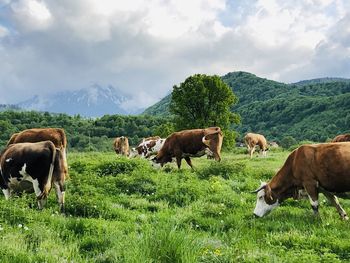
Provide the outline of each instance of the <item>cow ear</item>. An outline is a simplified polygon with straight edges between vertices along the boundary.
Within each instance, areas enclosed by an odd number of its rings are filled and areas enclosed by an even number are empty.
[[[252,193],[256,193],[263,189],[265,189],[267,185],[266,183],[262,183],[260,187],[254,191],[252,191]]]
[[[270,186],[268,185],[266,185],[265,190],[265,191],[267,198],[269,198],[272,202],[273,200],[273,198]]]

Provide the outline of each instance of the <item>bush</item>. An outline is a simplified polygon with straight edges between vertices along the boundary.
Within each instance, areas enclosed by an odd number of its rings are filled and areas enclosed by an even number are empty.
[[[216,176],[220,176],[225,179],[231,179],[232,177],[236,177],[244,171],[246,167],[246,164],[241,162],[233,163],[226,161],[223,161],[219,162],[211,162],[210,165],[198,171],[198,177],[202,179],[208,179],[209,177]]]
[[[102,163],[96,166],[94,169],[97,175],[102,176],[114,176],[118,174],[129,174],[140,166],[140,165],[141,164],[136,161],[127,159],[128,158],[119,158],[114,161],[110,161]]]

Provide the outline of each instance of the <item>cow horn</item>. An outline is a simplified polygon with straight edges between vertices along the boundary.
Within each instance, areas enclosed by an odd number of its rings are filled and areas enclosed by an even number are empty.
[[[265,188],[267,184],[265,183],[263,183],[259,188],[254,191],[250,192],[252,193],[256,193]]]

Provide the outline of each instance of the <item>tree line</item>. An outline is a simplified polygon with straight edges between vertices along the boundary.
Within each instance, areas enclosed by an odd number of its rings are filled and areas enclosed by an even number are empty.
[[[156,134],[164,137],[172,132],[171,125],[168,121],[168,118],[143,115],[137,116],[106,115],[100,118],[84,118],[79,115],[71,116],[64,114],[54,114],[46,112],[26,111],[17,111],[9,110],[0,112],[0,144],[3,149],[11,135],[22,130],[31,128],[60,127],[65,129],[68,140],[68,146],[71,150],[84,151],[92,150],[99,151],[108,151],[112,150],[112,143],[115,137],[120,136],[128,136],[131,145],[137,144],[141,138],[147,137]]]

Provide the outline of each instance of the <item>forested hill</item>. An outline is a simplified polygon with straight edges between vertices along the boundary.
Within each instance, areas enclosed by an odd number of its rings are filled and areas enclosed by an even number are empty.
[[[350,128],[350,83],[348,79],[325,78],[299,82],[294,84],[286,84],[258,77],[252,74],[244,72],[233,72],[221,77],[232,89],[239,99],[239,103],[231,110],[240,114],[242,118],[241,126],[233,127],[242,135],[248,131],[260,132],[266,135],[269,140],[280,140],[287,136],[291,136],[298,140],[303,140],[324,141],[340,133],[349,132]],[[155,115],[164,115],[169,114],[168,107],[170,100],[170,95],[146,110],[145,113]]]

